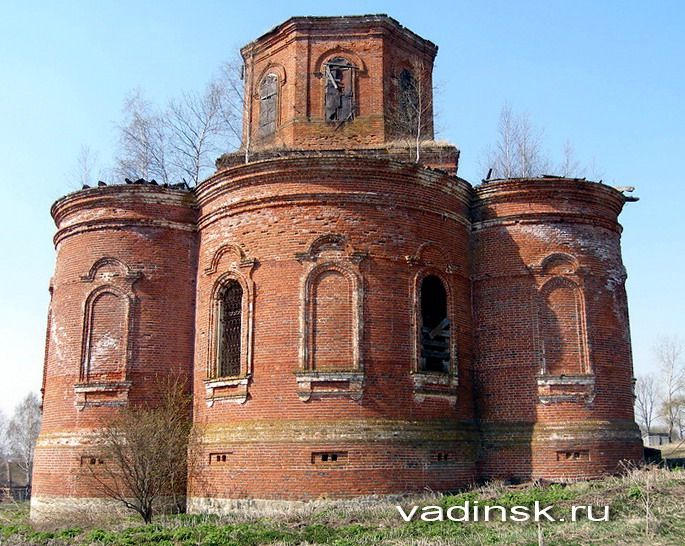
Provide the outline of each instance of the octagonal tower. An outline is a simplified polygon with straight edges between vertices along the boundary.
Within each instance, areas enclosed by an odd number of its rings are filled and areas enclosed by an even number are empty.
[[[406,142],[392,141],[411,127],[397,125],[396,111],[420,96],[430,104],[432,63],[438,48],[385,16],[293,18],[242,49],[246,65],[246,108],[244,152],[222,156],[216,174],[198,186],[200,252],[198,265],[195,355],[195,426],[202,440],[202,455],[191,476],[190,507],[194,511],[227,509],[246,498],[269,502],[454,488],[474,480],[477,439],[471,396],[471,329],[469,239],[470,185],[456,177],[456,147],[426,145],[420,163],[407,161],[416,154]],[[432,138],[432,104],[422,129]],[[429,170],[423,161],[446,170]],[[244,165],[245,147],[251,160]]]

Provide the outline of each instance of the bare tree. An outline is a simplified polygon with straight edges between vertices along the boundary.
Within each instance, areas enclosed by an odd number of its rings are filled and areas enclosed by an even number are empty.
[[[211,83],[219,90],[220,115],[228,149],[236,149],[241,146],[242,134],[242,122],[245,115],[244,87],[243,76],[244,66],[239,54],[235,59],[228,61],[221,66],[218,74]]]
[[[161,396],[155,405],[147,404],[126,407],[108,421],[104,422],[98,432],[95,451],[90,457],[91,464],[85,466],[87,476],[101,493],[139,514],[146,524],[152,521],[155,511],[169,508],[180,509],[184,502],[187,475],[188,445],[191,426],[191,399],[186,382],[174,378],[159,381],[155,389]]]
[[[542,151],[542,131],[533,126],[528,114],[515,114],[509,105],[505,104],[500,113],[497,139],[494,146],[488,151],[486,162],[488,169],[492,169],[491,177],[498,178],[532,177],[541,175],[548,168],[550,163]]]
[[[211,82],[202,95],[192,93],[186,94],[179,100],[172,100],[169,105],[164,117],[168,129],[172,164],[179,174],[196,185],[201,180],[202,176],[213,168],[213,161],[218,152],[218,145],[226,129],[221,122],[225,119],[222,104],[224,92],[217,83]]]
[[[157,108],[144,98],[139,90],[132,92],[125,101],[124,108],[125,121],[119,127],[120,150],[115,160],[115,174],[122,178],[139,179],[155,179],[163,184],[181,180],[196,184],[213,171],[215,155],[228,149],[239,147],[241,132],[242,94],[237,63],[226,63],[221,69],[218,76],[211,80],[202,93],[190,92],[170,101],[165,109]]]
[[[602,168],[598,163],[595,157],[593,157],[590,162],[588,169],[588,174],[591,180],[600,181],[604,176],[604,172]]]
[[[661,416],[667,426],[670,443],[674,440],[674,432],[677,428],[682,413],[685,409],[685,367],[682,362],[683,352],[683,345],[680,339],[673,337],[664,337],[657,342],[654,348],[655,356],[661,372],[660,380],[662,393],[661,402]]]
[[[123,111],[125,116],[125,122],[119,126],[119,134],[120,151],[115,160],[114,174],[122,178],[149,178],[156,179],[164,183],[171,182],[172,176],[170,169],[168,155],[168,132],[165,119],[143,96],[140,90],[134,90],[125,100]]]
[[[394,82],[397,90],[395,97],[389,108],[387,119],[388,127],[393,137],[400,141],[404,141],[412,147],[415,162],[420,162],[421,148],[422,144],[433,139],[433,91],[431,74],[423,63],[413,63],[410,68],[406,68],[401,71]]]
[[[4,413],[0,409],[0,461],[5,460],[9,455],[9,449],[10,451],[9,443],[7,435],[8,429],[8,420]]]
[[[29,493],[31,486],[34,450],[40,429],[41,413],[40,400],[35,393],[30,393],[17,405],[7,428],[7,437],[11,456],[17,459],[19,466],[27,474]]]
[[[581,167],[580,162],[576,159],[575,150],[570,141],[566,140],[564,147],[562,161],[558,167],[558,171],[561,176],[568,177],[580,177],[584,176],[585,169]]]
[[[78,183],[80,188],[80,186],[92,184],[96,175],[95,171],[98,167],[98,155],[88,145],[82,145],[77,156],[76,163],[70,174],[70,178]]]
[[[647,434],[651,433],[652,427],[657,415],[658,392],[654,377],[650,375],[639,376],[635,388],[635,407],[637,420],[639,425]]]

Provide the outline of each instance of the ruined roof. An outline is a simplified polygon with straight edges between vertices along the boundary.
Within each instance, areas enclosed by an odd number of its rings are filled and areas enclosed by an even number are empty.
[[[433,55],[437,54],[438,46],[432,42],[420,36],[402,25],[395,19],[385,14],[369,14],[365,15],[343,16],[294,16],[281,23],[241,48],[241,53],[258,44],[278,35],[298,30],[307,30],[322,31],[329,30],[337,32],[341,30],[353,30],[368,27],[372,25],[381,26],[402,36],[409,41],[413,42],[421,47],[432,50]]]

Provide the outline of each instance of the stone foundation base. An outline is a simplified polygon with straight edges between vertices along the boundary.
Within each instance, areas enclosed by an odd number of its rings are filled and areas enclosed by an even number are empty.
[[[142,522],[138,515],[135,511],[126,508],[121,502],[106,498],[61,497],[55,496],[40,495],[31,497],[30,506],[30,522],[36,529],[49,529],[78,526],[83,527],[95,526],[120,521],[125,518],[138,518]],[[156,513],[167,512],[175,512],[171,496],[158,499]]]
[[[86,526],[99,524],[128,517],[134,514],[132,511],[128,510],[119,502],[110,499],[100,498],[83,498],[48,496],[32,496],[30,503],[30,521],[33,526],[40,529],[55,528],[67,526]]]
[[[319,509],[330,508],[332,504],[341,509],[347,505],[357,507],[366,505],[376,506],[380,503],[396,503],[406,499],[407,495],[369,495],[360,497],[341,499],[321,499],[305,501],[272,499],[236,499],[222,498],[188,497],[187,513],[198,514],[231,515],[237,513],[244,517],[271,517],[287,515],[302,515],[311,514]]]

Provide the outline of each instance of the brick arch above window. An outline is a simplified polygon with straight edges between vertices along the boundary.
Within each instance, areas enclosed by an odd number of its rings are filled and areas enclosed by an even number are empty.
[[[252,279],[252,272],[257,260],[246,258],[244,252],[236,245],[225,245],[217,250],[212,261],[215,267],[206,270],[210,276],[219,271],[224,270],[213,282],[209,305],[208,339],[205,386],[207,403],[211,408],[217,400],[244,404],[248,398],[248,388],[252,375],[254,312],[254,283]]]
[[[323,74],[323,70],[326,63],[330,62],[333,58],[342,58],[346,59],[357,69],[359,74],[366,74],[367,70],[366,64],[361,56],[351,49],[338,47],[335,47],[327,50],[318,56],[314,63],[315,73],[319,74]]]
[[[134,290],[134,284],[143,274],[114,257],[102,257],[93,264],[87,274],[81,276],[81,281],[87,286],[92,286],[83,303],[83,319],[79,381],[73,386],[76,397],[76,406],[80,409],[92,406],[110,406],[123,405],[127,403],[131,382],[129,378],[131,365],[133,361],[137,300]]]
[[[90,292],[85,305],[85,319],[83,339],[83,354],[80,375],[80,382],[94,382],[123,381],[127,379],[129,364],[131,360],[129,342],[131,311],[133,304],[132,298],[117,287],[109,285],[104,285]]]
[[[356,273],[346,266],[334,263],[322,263],[311,270],[305,282],[305,329],[303,369],[313,371],[359,371],[362,367],[360,351],[361,325],[360,314],[361,282]]]
[[[561,276],[552,276],[540,289],[538,317],[542,355],[542,369],[544,375],[561,376],[583,375],[589,373],[585,320],[585,309],[582,291],[579,285],[571,279]]]
[[[574,255],[564,252],[555,252],[544,257],[529,267],[536,284],[534,299],[535,333],[534,337],[539,357],[538,398],[541,403],[577,402],[590,403],[594,398],[595,377],[590,357],[591,353],[588,335],[586,306],[583,277],[585,272],[581,262]]]
[[[336,234],[325,234],[318,237],[310,244],[307,252],[297,254],[296,258],[303,264],[300,319],[300,370],[296,373],[298,395],[304,402],[311,398],[336,397],[350,397],[356,400],[361,399],[364,379],[364,367],[362,350],[363,340],[363,316],[364,284],[359,264],[367,254],[354,250],[343,236]]]

